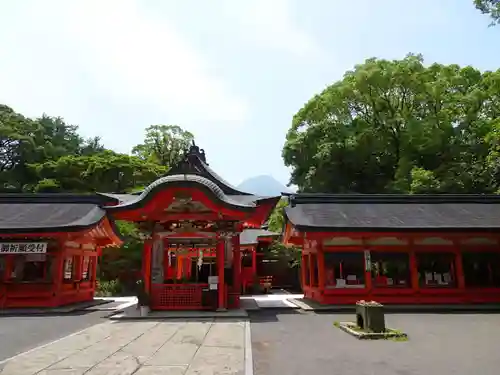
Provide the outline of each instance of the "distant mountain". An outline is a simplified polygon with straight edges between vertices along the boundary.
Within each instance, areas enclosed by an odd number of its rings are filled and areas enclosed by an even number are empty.
[[[256,176],[245,180],[237,186],[239,190],[262,196],[277,196],[284,192],[292,192],[292,190],[281,183],[271,176],[267,175],[262,175],[260,176]]]

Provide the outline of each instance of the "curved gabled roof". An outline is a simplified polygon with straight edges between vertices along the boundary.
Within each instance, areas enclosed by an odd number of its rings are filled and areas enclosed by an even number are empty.
[[[240,210],[253,210],[257,205],[253,202],[243,202],[240,200],[235,200],[225,194],[221,187],[220,187],[212,181],[199,175],[183,174],[177,175],[168,175],[157,180],[144,189],[142,193],[133,199],[128,199],[115,206],[106,207],[109,211],[129,209],[134,209],[140,207],[152,199],[156,193],[168,187],[177,187],[196,188],[205,192],[208,196],[226,206]]]
[[[137,192],[132,194],[126,194],[100,193],[101,195],[114,200],[116,205],[109,205],[105,208],[111,212],[119,210],[132,210],[140,207],[151,199],[160,190],[172,187],[182,187],[199,189],[203,191],[216,203],[237,211],[254,211],[258,220],[266,220],[280,197],[262,197],[241,191],[227,182],[218,175],[208,166],[204,151],[199,149],[194,143],[190,148],[179,163],[171,168],[165,175],[152,183],[141,192]]]
[[[280,233],[270,231],[263,229],[255,229],[251,228],[253,229],[247,229],[243,230],[240,234],[240,245],[254,245],[258,243],[260,237],[272,237],[276,238],[281,235],[280,234]]]

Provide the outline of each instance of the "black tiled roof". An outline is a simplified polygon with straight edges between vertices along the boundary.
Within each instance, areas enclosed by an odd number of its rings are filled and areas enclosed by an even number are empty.
[[[262,229],[246,229],[241,233],[240,234],[240,245],[250,245],[257,244],[258,242],[258,238],[261,237],[278,236],[281,234]]]
[[[57,193],[39,193],[35,194],[23,193],[5,193],[0,195],[0,203],[74,203],[78,204],[87,203],[97,205],[104,205],[112,201],[117,201],[116,197],[99,194],[79,194]]]
[[[103,219],[106,213],[98,205],[91,203],[79,203],[75,202],[71,203],[36,203],[29,201],[22,203],[17,199],[13,199],[13,203],[7,203],[3,195],[0,201],[0,233],[19,233],[42,232],[67,231],[74,231],[84,229],[96,225],[99,221]],[[37,198],[29,197],[33,199]]]
[[[362,231],[366,230],[375,231],[431,231],[435,230],[448,231],[458,230],[463,231],[495,231],[500,229],[500,196],[488,195],[341,195],[309,194],[296,194],[289,197],[290,205],[285,208],[285,216],[298,230],[352,231]]]

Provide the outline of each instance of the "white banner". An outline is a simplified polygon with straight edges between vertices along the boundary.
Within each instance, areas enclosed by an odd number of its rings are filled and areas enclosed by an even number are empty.
[[[47,252],[47,243],[33,242],[16,242],[14,243],[0,243],[0,254],[42,254]]]
[[[365,271],[371,271],[371,254],[369,250],[364,250],[365,266]]]

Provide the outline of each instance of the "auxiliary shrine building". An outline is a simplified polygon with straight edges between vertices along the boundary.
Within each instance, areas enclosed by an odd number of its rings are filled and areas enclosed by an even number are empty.
[[[359,300],[374,300],[388,304],[443,304],[500,303],[500,196],[473,195],[354,195],[296,194],[289,197],[290,205],[285,210],[285,228],[283,238],[286,243],[302,246],[302,286],[306,297],[324,304],[353,304]]]
[[[96,282],[95,278],[98,258],[103,247],[120,245],[122,241],[116,230],[114,223],[108,216],[104,208],[108,204],[114,204],[113,200],[102,196],[90,195],[45,194],[0,194],[0,308],[51,307],[92,300],[94,296]]]

